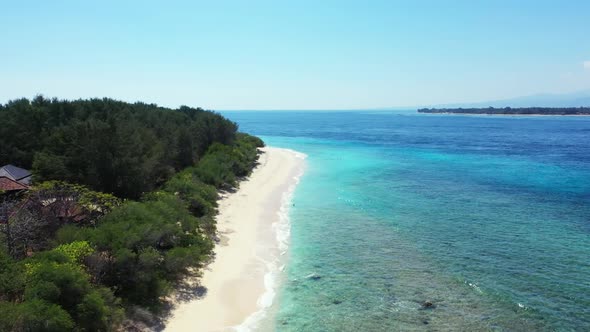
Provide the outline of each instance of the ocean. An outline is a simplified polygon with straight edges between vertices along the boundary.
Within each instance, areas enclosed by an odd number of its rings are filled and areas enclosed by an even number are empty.
[[[307,154],[306,170],[294,193],[289,211],[291,229],[287,262],[274,305],[276,314],[268,315],[266,325],[275,331],[590,331],[590,117],[529,117],[421,115],[410,112],[236,112],[222,113],[238,123],[241,130],[262,137],[268,145],[292,149]]]

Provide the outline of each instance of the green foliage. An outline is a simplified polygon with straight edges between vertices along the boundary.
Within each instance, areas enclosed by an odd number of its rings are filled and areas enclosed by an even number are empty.
[[[233,145],[212,144],[207,153],[194,169],[194,173],[206,183],[214,186],[218,188],[226,189],[237,185],[236,179],[248,175],[256,164],[258,157],[258,153],[257,148],[265,145],[260,139],[246,134],[239,134],[236,141]]]
[[[0,107],[0,115],[8,120],[7,128],[0,127],[0,147],[0,162],[14,157],[21,166],[34,165],[36,180],[55,179],[72,181],[83,185],[52,181],[38,183],[27,195],[27,203],[22,210],[22,233],[36,235],[23,238],[22,252],[27,254],[31,243],[46,241],[34,247],[35,254],[18,262],[0,250],[0,331],[109,331],[117,329],[123,318],[123,307],[138,305],[158,310],[162,299],[184,277],[209,260],[216,236],[215,219],[219,189],[231,189],[257,165],[258,149],[265,144],[256,137],[236,132],[237,126],[217,114],[187,107],[169,110],[152,105],[123,103],[107,99],[69,102],[38,98],[33,101],[19,100]],[[8,134],[26,119],[38,132],[28,134],[34,142],[17,142]],[[114,196],[90,190],[86,186],[126,197],[141,199],[122,201]]]
[[[94,251],[87,241],[78,241],[70,243],[61,245],[54,249],[55,252],[62,253],[67,256],[70,261],[82,263],[84,258],[90,255]]]
[[[42,253],[31,259],[26,261],[26,285],[24,295],[25,300],[40,299],[51,303],[55,303],[59,304],[68,311],[72,311],[77,303],[83,295],[88,292],[90,285],[88,277],[83,269],[77,264],[73,263],[62,253],[49,251]]]
[[[86,232],[88,231],[88,228],[80,227],[70,224],[66,224],[57,230],[55,235],[54,242],[58,244],[67,244],[72,242],[83,241],[87,238]]]
[[[93,191],[83,186],[56,181],[50,181],[38,184],[26,193],[22,203],[17,204],[14,212],[8,220],[8,224],[0,228],[5,238],[5,241],[9,254],[16,258],[24,258],[31,251],[36,252],[54,247],[52,239],[54,235],[63,224],[73,224],[94,226],[99,218],[117,206],[121,204],[121,200],[112,195]],[[70,241],[63,241],[59,243],[65,243]]]
[[[77,242],[60,246],[53,250],[39,253],[20,262],[13,262],[7,254],[0,255],[0,276],[2,295],[0,305],[0,331],[67,331],[71,330],[88,331],[110,331],[123,319],[123,312],[120,302],[109,289],[92,284],[89,276],[81,260],[92,251],[87,242]]]
[[[0,301],[16,301],[21,299],[25,285],[24,270],[23,266],[18,264],[6,253],[2,250],[0,250]]]
[[[241,177],[249,175],[252,170],[256,165],[258,158],[258,148],[265,147],[264,142],[260,138],[243,133],[239,133],[233,148],[233,157],[237,160],[233,170],[237,176]]]
[[[27,194],[28,200],[36,204],[48,205],[50,201],[52,205],[56,205],[55,203],[61,203],[60,207],[67,206],[75,207],[83,212],[87,217],[86,219],[94,219],[105,214],[122,203],[122,200],[111,194],[104,193],[91,190],[82,185],[69,183],[61,181],[48,181],[38,183],[29,190]]]
[[[247,144],[253,146],[257,148],[261,148],[265,147],[265,144],[263,140],[258,137],[254,136],[244,133],[237,133],[236,138],[238,142],[238,144],[242,143]]]
[[[58,305],[70,315],[79,329],[92,331],[108,330],[122,318],[122,311],[119,302],[107,288],[93,285],[90,281],[90,277],[86,271],[80,260],[91,252],[87,243],[77,242],[67,245],[63,245],[51,251],[44,252],[24,261],[26,269],[26,284],[24,292],[25,302],[38,300]]]
[[[176,247],[166,252],[164,262],[164,267],[168,273],[175,275],[181,274],[181,275],[186,273],[186,268],[192,266],[197,262],[202,261],[203,258],[201,250],[197,250],[197,248],[189,247]],[[204,248],[202,249],[206,250],[209,248]]]
[[[164,185],[164,191],[178,196],[184,201],[188,203],[188,206],[193,215],[200,217],[207,215],[214,215],[217,204],[216,202],[218,198],[217,190],[212,186],[204,183],[193,173],[194,168],[183,171],[172,178]]]
[[[85,234],[90,242],[95,244],[98,251],[111,253],[112,258],[107,269],[112,272],[102,280],[105,284],[115,289],[116,293],[128,303],[154,306],[158,304],[160,296],[165,295],[171,284],[186,274],[190,266],[197,266],[205,260],[213,247],[213,241],[202,233],[199,226],[199,219],[191,214],[186,203],[177,196],[166,192],[156,192],[146,196],[142,202],[129,202],[117,208],[105,217],[97,228],[88,230]],[[177,255],[167,253],[181,247],[192,259],[179,260]],[[168,258],[174,259],[169,263]]]
[[[149,192],[164,182],[177,170],[194,165],[213,143],[233,144],[237,129],[236,124],[215,113],[184,106],[175,110],[164,108],[151,104],[137,103],[133,104],[109,99],[97,99],[70,101],[44,98],[40,96],[32,100],[22,99],[11,101],[0,107],[0,117],[2,121],[0,128],[0,164],[10,163],[26,168],[32,168],[36,181],[59,180],[86,185],[95,190],[112,193],[120,197],[138,198],[145,192]]]
[[[236,186],[236,176],[232,171],[234,161],[231,156],[231,147],[214,144],[209,150],[207,154],[203,157],[194,169],[195,175],[207,184],[220,188],[228,188]]]
[[[0,331],[34,331],[53,332],[72,331],[75,325],[70,315],[62,308],[56,304],[48,303],[42,300],[33,300],[20,303],[12,303],[0,302]]]

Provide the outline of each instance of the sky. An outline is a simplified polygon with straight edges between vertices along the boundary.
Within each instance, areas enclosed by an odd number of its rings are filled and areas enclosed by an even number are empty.
[[[494,100],[541,93],[566,93],[590,89],[590,0],[394,1],[299,0],[295,1],[110,1],[27,1],[0,0],[0,102],[39,94],[66,99],[108,97],[129,101],[142,101],[173,107],[184,105],[220,110],[245,109],[363,109]]]

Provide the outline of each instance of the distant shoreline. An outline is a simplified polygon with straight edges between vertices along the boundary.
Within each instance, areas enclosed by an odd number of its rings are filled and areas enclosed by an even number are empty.
[[[470,115],[491,115],[514,116],[590,116],[590,107],[565,107],[561,108],[539,107],[515,108],[505,107],[507,108],[496,108],[490,107],[488,108],[443,108],[439,109],[435,108],[424,108],[416,110],[418,113],[431,114],[447,114]]]
[[[590,116],[590,114],[502,114],[480,113],[464,113],[442,112],[432,113],[422,112],[418,112],[423,114],[442,115],[470,116],[488,116],[497,117],[501,116],[512,117],[586,117]]]

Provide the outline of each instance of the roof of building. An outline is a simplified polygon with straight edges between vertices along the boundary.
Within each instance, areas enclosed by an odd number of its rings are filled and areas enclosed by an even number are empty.
[[[5,176],[13,180],[18,181],[20,180],[31,176],[31,174],[28,170],[21,168],[9,164],[0,168],[0,176]]]
[[[24,184],[18,182],[9,178],[4,176],[0,176],[0,190],[2,191],[6,191],[21,190],[28,189],[28,186]]]

